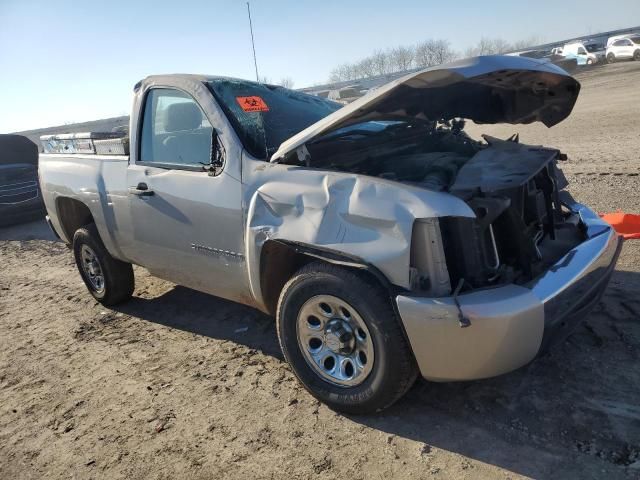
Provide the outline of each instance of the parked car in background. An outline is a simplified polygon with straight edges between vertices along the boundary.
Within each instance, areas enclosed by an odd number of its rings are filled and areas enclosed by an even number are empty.
[[[619,60],[626,60],[631,59],[636,60],[640,60],[640,36],[632,36],[625,38],[621,38],[614,41],[607,47],[606,54],[606,58],[609,63],[612,63]]]
[[[561,54],[561,48],[554,48],[550,53],[545,50],[533,50],[521,53],[518,55],[523,57],[548,60],[551,63],[560,67],[567,72],[571,73],[576,70],[577,62],[575,58],[566,57]]]
[[[638,36],[638,34],[634,34],[626,33],[627,34],[622,34],[609,37],[607,40],[606,44],[606,48],[608,48],[616,41],[620,39],[627,38],[631,36]]]
[[[566,57],[573,58],[577,60],[578,65],[590,65],[594,64],[598,62],[598,57],[595,53],[590,53],[586,47],[582,42],[573,42],[565,45],[562,49],[562,53],[560,53]]]
[[[606,49],[604,45],[600,43],[594,42],[586,43],[584,45],[588,53],[595,55],[597,59],[597,63],[600,63],[604,61],[606,57]]]
[[[32,220],[38,216],[44,216],[44,206],[40,193],[37,170],[38,166],[38,146],[22,135],[1,134],[0,139],[0,227]]]

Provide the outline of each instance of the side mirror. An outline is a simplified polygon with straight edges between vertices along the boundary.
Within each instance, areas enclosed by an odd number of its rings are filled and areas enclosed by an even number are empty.
[[[220,141],[216,129],[212,127],[210,142],[209,163],[198,162],[202,165],[202,170],[208,172],[208,176],[216,176],[221,173],[225,163],[225,152],[224,147]]]
[[[212,128],[210,158],[209,164],[204,169],[209,172],[209,176],[216,176],[221,173],[225,165],[226,153],[223,145],[219,138],[218,133],[215,128]]]

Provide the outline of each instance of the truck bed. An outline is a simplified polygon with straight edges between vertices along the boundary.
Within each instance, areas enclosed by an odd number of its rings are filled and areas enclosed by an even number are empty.
[[[88,207],[100,230],[106,247],[117,255],[118,247],[111,240],[113,233],[127,221],[128,209],[126,204],[127,192],[127,168],[129,161],[129,155],[64,154],[40,154],[38,174],[44,203],[50,213],[50,219],[54,228],[64,241],[71,243],[71,235],[62,228],[59,216],[62,207],[58,199],[63,196],[65,202],[76,199]]]

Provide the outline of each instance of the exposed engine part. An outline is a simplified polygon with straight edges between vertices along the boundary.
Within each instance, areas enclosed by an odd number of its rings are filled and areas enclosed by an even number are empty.
[[[443,296],[449,294],[451,290],[449,275],[447,268],[439,223],[437,219],[423,219],[415,222],[413,228],[410,261],[412,271],[411,286],[414,291],[424,292],[432,296]]]
[[[501,263],[495,234],[492,225],[511,205],[511,200],[507,198],[495,197],[479,197],[468,201],[469,205],[476,214],[476,218],[446,217],[440,219],[440,225],[445,238],[444,245],[447,261],[447,265],[452,284],[457,284],[460,278],[465,278],[467,286],[476,287],[486,286],[488,278],[495,278]]]
[[[534,242],[535,248],[537,254],[538,260],[542,260],[542,253],[541,253],[539,248],[539,244],[542,240],[544,236],[544,231],[540,230],[535,234],[534,238]]]
[[[585,238],[577,221],[562,211],[558,185],[564,185],[564,177],[555,164],[555,158],[549,158],[538,171],[527,174],[515,172],[516,177],[527,178],[524,182],[509,188],[484,191],[477,189],[474,193],[468,190],[460,191],[476,214],[477,219],[449,218],[441,219],[447,263],[452,285],[462,278],[466,279],[466,287],[479,288],[510,281],[525,283],[554,263]],[[492,258],[498,262],[498,267],[491,263]],[[491,254],[489,249],[495,245],[495,250]]]
[[[466,279],[461,278],[458,283],[453,293],[453,299],[457,308],[458,312],[458,318],[460,328],[465,328],[471,326],[471,322],[469,318],[464,315],[458,296],[464,285]]]
[[[497,248],[494,234],[492,225],[489,225],[489,231],[494,253],[495,259],[495,263],[492,267],[497,271],[500,265],[500,261],[499,254]]]

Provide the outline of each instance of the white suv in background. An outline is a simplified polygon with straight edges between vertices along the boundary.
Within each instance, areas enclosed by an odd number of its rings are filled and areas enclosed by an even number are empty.
[[[640,36],[632,36],[634,37],[621,38],[616,40],[609,44],[606,50],[606,58],[609,63],[612,63],[618,60],[625,59],[629,59],[640,60]]]

